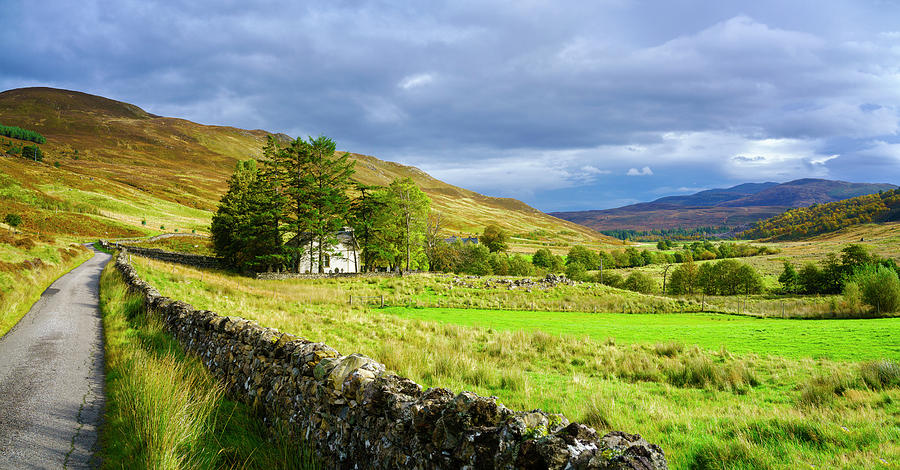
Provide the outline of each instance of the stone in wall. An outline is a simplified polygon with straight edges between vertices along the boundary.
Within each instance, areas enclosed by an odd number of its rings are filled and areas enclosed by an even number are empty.
[[[457,394],[443,388],[422,389],[419,384],[391,373],[375,360],[358,354],[344,355],[323,343],[313,342],[237,317],[224,317],[160,295],[156,289],[140,279],[123,251],[114,260],[127,286],[143,295],[148,314],[160,315],[167,329],[185,348],[195,354],[225,386],[230,396],[252,406],[269,425],[284,424],[299,439],[305,439],[328,468],[419,469],[620,469],[660,470],[668,468],[662,449],[638,436],[617,431],[600,436],[591,428],[539,410],[527,412],[509,410],[493,397],[482,397],[467,391]]]

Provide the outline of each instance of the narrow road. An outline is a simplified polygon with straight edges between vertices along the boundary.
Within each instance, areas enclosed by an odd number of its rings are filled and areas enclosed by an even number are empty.
[[[97,447],[99,422],[102,414],[104,373],[102,324],[98,304],[100,272],[111,256],[98,252],[93,257],[52,284],[22,320],[0,340],[0,469],[78,469],[96,466],[94,455]]]

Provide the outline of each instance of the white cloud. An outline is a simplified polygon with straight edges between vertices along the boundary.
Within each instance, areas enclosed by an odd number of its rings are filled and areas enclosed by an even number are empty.
[[[421,73],[423,74],[418,74],[406,76],[398,83],[398,87],[407,90],[415,88],[422,87],[431,83],[434,81],[434,76],[429,73]]]
[[[652,171],[648,166],[644,166],[643,168],[639,170],[636,168],[630,168],[625,175],[630,176],[649,176],[654,175]]]

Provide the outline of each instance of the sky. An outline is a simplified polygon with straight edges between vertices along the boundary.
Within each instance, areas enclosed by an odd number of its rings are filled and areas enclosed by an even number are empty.
[[[561,0],[398,1],[146,0],[0,0],[0,90],[35,85],[77,90],[135,104],[152,113],[210,124],[283,132],[293,137],[328,135],[342,149],[416,166],[444,181],[486,194],[520,199],[544,211],[600,209],[748,182],[783,182],[805,177],[900,184],[900,0],[807,1]]]

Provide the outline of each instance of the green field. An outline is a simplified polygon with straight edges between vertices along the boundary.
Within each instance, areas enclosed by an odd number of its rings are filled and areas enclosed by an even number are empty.
[[[714,350],[724,347],[735,353],[751,353],[792,358],[822,358],[838,360],[863,360],[885,358],[900,360],[900,318],[860,320],[789,320],[756,318],[732,315],[693,313],[664,315],[654,314],[633,314],[523,311],[435,308],[386,307],[384,311],[405,318],[481,327],[504,331],[527,330],[540,330],[548,333],[590,338],[601,341],[612,337],[616,342],[651,344],[659,342],[677,341]]]
[[[485,396],[495,396],[511,409],[556,411],[603,432],[614,430],[639,433],[663,448],[672,469],[705,469],[886,468],[900,459],[900,371],[897,361],[897,344],[887,335],[898,331],[896,320],[792,321],[690,313],[647,315],[415,308],[414,304],[471,304],[504,302],[543,306],[571,302],[584,306],[627,303],[639,309],[646,296],[614,289],[565,286],[556,291],[508,291],[452,286],[450,277],[418,276],[401,278],[264,281],[132,257],[140,275],[166,295],[226,315],[236,315],[316,341],[323,341],[345,354],[360,352],[427,387],[444,386],[456,392],[469,390]],[[348,295],[384,294],[387,300],[410,307],[382,309],[347,303]],[[766,335],[782,336],[777,345],[753,344]],[[790,334],[809,333],[809,341],[791,344]],[[663,299],[646,297],[659,308]],[[823,333],[812,334],[816,324]]]

